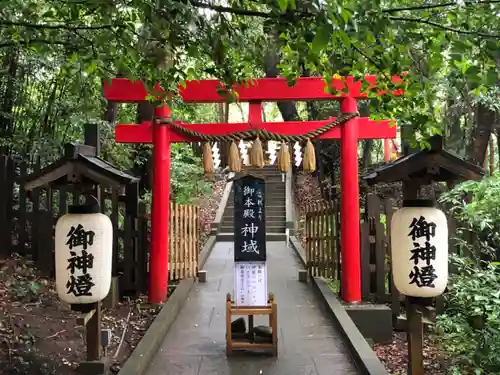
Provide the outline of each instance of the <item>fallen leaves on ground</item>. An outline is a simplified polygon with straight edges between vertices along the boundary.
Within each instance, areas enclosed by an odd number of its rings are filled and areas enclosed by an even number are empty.
[[[405,333],[399,333],[394,335],[394,339],[392,343],[386,344],[374,344],[373,348],[376,354],[391,375],[401,375],[407,373],[408,359],[408,347]],[[433,347],[429,342],[424,341],[423,353],[424,361],[424,367],[425,375],[446,375],[447,363],[445,359],[436,347]]]

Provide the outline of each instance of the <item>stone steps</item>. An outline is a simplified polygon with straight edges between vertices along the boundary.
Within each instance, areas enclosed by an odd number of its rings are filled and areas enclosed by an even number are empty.
[[[231,233],[227,232],[219,232],[216,236],[216,241],[221,242],[230,242],[234,241],[234,235],[231,231]],[[286,241],[286,234],[284,233],[275,233],[267,232],[266,235],[266,241]]]
[[[285,224],[278,224],[268,225],[266,222],[266,232],[270,232],[275,233],[273,232],[280,233],[284,233],[286,228]],[[224,224],[220,226],[220,231],[224,233],[233,233],[233,225],[224,225]]]
[[[267,215],[266,213],[266,224],[279,223],[284,223],[286,220],[285,214],[281,215]],[[232,225],[234,221],[234,220],[233,216],[226,216],[228,217],[223,217],[223,222],[222,220],[221,224],[225,224]]]

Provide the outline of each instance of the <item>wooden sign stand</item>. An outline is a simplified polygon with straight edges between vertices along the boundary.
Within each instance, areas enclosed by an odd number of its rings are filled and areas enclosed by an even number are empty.
[[[269,293],[268,306],[236,306],[229,292],[226,297],[226,354],[229,356],[234,350],[257,349],[272,349],[275,357],[278,353],[278,340],[277,317],[277,306],[272,293]],[[269,326],[271,329],[271,336],[268,341],[264,338],[255,338],[253,321],[254,315],[269,315]],[[249,325],[248,330],[243,337],[233,338],[232,325],[232,317],[248,315]]]

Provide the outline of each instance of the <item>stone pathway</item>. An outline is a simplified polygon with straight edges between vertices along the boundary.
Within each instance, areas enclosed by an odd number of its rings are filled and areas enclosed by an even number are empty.
[[[240,354],[236,351],[228,360],[225,353],[225,298],[227,293],[233,291],[233,244],[229,242],[221,242],[216,245],[205,266],[208,280],[206,284],[195,284],[189,297],[169,332],[148,370],[147,375],[323,375],[350,375],[359,374],[338,331],[334,328],[310,286],[297,280],[297,271],[300,267],[294,251],[281,242],[268,242],[268,291],[274,293],[278,307],[278,324],[279,330],[278,357],[257,355],[247,352]],[[255,325],[260,324],[267,317],[255,318]]]

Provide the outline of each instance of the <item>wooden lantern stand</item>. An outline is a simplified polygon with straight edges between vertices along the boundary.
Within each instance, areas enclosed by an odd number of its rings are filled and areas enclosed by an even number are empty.
[[[79,363],[77,370],[78,373],[84,375],[98,375],[105,374],[108,372],[110,364],[109,358],[103,356],[101,350],[103,345],[108,346],[110,342],[102,343],[101,323],[102,313],[101,307],[103,303],[97,302],[91,304],[71,305],[72,311],[78,311],[82,314],[76,320],[77,325],[85,327],[86,335],[86,360]]]
[[[268,306],[236,306],[229,292],[226,297],[226,354],[229,356],[235,350],[258,349],[272,349],[274,357],[278,355],[278,339],[277,316],[277,306],[273,294],[269,293]],[[254,315],[269,315],[269,325],[271,329],[271,336],[267,341],[265,337],[255,337],[254,328]],[[232,317],[248,315],[249,325],[248,332],[237,338],[233,337],[232,326]]]

